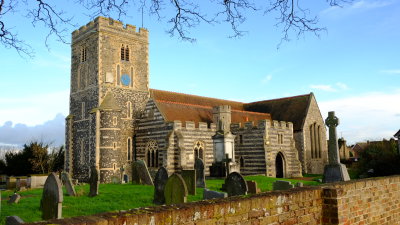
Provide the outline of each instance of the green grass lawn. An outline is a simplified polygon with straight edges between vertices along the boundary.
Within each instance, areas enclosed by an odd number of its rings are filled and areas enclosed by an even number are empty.
[[[103,212],[119,210],[124,210],[155,205],[152,202],[154,191],[154,187],[145,185],[119,184],[100,184],[98,196],[91,198],[87,196],[89,192],[89,185],[74,186],[78,195],[77,197],[67,196],[64,187],[63,218],[84,215],[90,215]],[[19,192],[21,199],[19,203],[11,205],[7,203],[8,197],[14,193],[11,191],[1,191],[1,207],[0,224],[5,224],[5,216],[17,215],[27,222],[41,221],[41,213],[39,207],[42,193],[42,189],[33,189]],[[252,180],[256,181],[261,191],[267,191],[272,190],[272,183],[278,179],[274,178],[262,176],[246,176],[245,180]],[[220,179],[211,179],[206,181],[206,185],[208,189],[220,191],[221,187],[225,180]],[[188,202],[202,200],[203,188],[197,188],[196,195],[188,195]],[[302,182],[306,185],[317,185],[320,183],[313,181],[303,181],[288,179],[279,179],[280,180],[286,180],[290,181],[294,184],[298,182]]]

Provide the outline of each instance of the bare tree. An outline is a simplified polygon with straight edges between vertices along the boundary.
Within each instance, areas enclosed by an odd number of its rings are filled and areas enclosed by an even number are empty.
[[[289,41],[292,35],[298,37],[309,32],[318,36],[325,28],[318,25],[318,20],[317,16],[313,16],[308,8],[302,8],[301,4],[305,0],[270,0],[266,1],[246,0],[218,0],[200,1],[178,0],[78,0],[77,4],[85,9],[91,17],[116,15],[118,20],[124,19],[128,16],[128,12],[145,12],[168,24],[167,31],[171,36],[177,36],[181,39],[187,41],[196,41],[195,37],[190,35],[190,31],[201,23],[212,24],[226,23],[230,25],[232,32],[231,37],[240,37],[246,32],[239,27],[245,22],[248,15],[255,12],[260,12],[266,15],[276,13],[278,14],[276,25],[282,29],[282,37],[281,41]],[[54,35],[60,42],[67,43],[65,39],[67,29],[75,26],[72,22],[72,18],[67,16],[63,10],[57,10],[56,3],[45,0],[0,0],[0,43],[7,48],[14,48],[18,53],[30,56],[33,55],[32,48],[23,40],[19,38],[17,33],[12,28],[8,27],[5,18],[6,15],[12,13],[25,13],[25,16],[31,19],[33,26],[40,24],[49,30],[45,42],[47,47],[48,37]],[[345,3],[350,3],[354,0],[318,0],[324,2],[330,6],[340,6]],[[28,9],[24,12],[18,11],[19,4],[25,4]]]

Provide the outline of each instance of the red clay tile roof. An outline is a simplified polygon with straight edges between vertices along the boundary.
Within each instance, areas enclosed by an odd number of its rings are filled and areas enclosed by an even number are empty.
[[[244,105],[244,110],[249,111],[265,113],[271,114],[273,120],[284,121],[288,121],[292,122],[294,127],[294,131],[298,131],[302,130],[302,127],[307,114],[309,104],[311,99],[312,93],[309,94],[290,97],[268,100],[249,103]]]

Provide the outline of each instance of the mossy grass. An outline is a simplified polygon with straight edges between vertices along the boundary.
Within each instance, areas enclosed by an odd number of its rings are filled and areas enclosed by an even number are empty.
[[[88,197],[89,189],[89,185],[83,185],[75,186],[78,197],[67,196],[65,188],[63,188],[64,193],[63,212],[63,217],[65,218],[77,216],[98,214],[97,213],[131,209],[140,207],[153,206],[152,199],[153,201],[154,187],[146,185],[118,184],[100,184],[99,191],[99,195],[95,197]],[[21,199],[18,204],[7,204],[8,196],[13,195],[13,191],[1,191],[2,198],[1,207],[0,224],[5,224],[5,217],[15,215],[20,217],[26,222],[41,221],[41,212],[39,208],[42,193],[42,189],[33,189],[19,192]],[[307,181],[265,177],[266,176],[246,176],[245,180],[252,180],[256,181],[261,191],[267,191],[272,190],[272,183],[277,180],[287,180],[293,183],[302,182],[306,185],[317,185],[320,183],[313,181]],[[222,179],[206,179],[206,185],[208,189],[219,191],[225,181]],[[202,200],[203,188],[197,188],[196,195],[188,195],[189,202]]]

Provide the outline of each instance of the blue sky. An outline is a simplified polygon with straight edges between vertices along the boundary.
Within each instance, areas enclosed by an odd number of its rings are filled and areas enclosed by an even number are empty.
[[[242,38],[228,38],[232,33],[227,24],[211,25],[203,24],[190,32],[198,40],[194,43],[183,42],[166,34],[167,24],[158,22],[153,18],[145,16],[144,25],[150,32],[150,88],[165,90],[246,102],[290,96],[314,92],[324,119],[329,111],[335,111],[341,122],[337,133],[351,142],[389,138],[400,129],[400,13],[400,0],[357,0],[353,4],[342,7],[330,7],[322,0],[310,6],[311,12],[318,16],[320,20],[319,26],[327,27],[327,32],[322,32],[319,38],[309,34],[297,38],[293,36],[291,42],[285,42],[277,49],[281,36],[281,27],[275,27],[275,15],[264,16],[260,13],[251,13],[240,28],[249,32]],[[35,50],[35,59],[23,59],[13,50],[0,46],[1,77],[0,88],[0,143],[16,144],[23,143],[32,139],[39,139],[59,144],[63,143],[64,137],[63,117],[68,116],[68,108],[70,81],[70,46],[50,38],[50,51],[45,46],[46,31],[39,23],[35,28],[24,18],[15,19],[15,15],[9,15],[8,20],[21,37],[29,42]],[[75,21],[80,27],[91,20],[84,13],[76,10],[68,13],[75,16]],[[134,11],[122,22],[141,26],[141,14]],[[67,35],[75,29],[69,28]],[[64,8],[72,8],[66,4]]]

